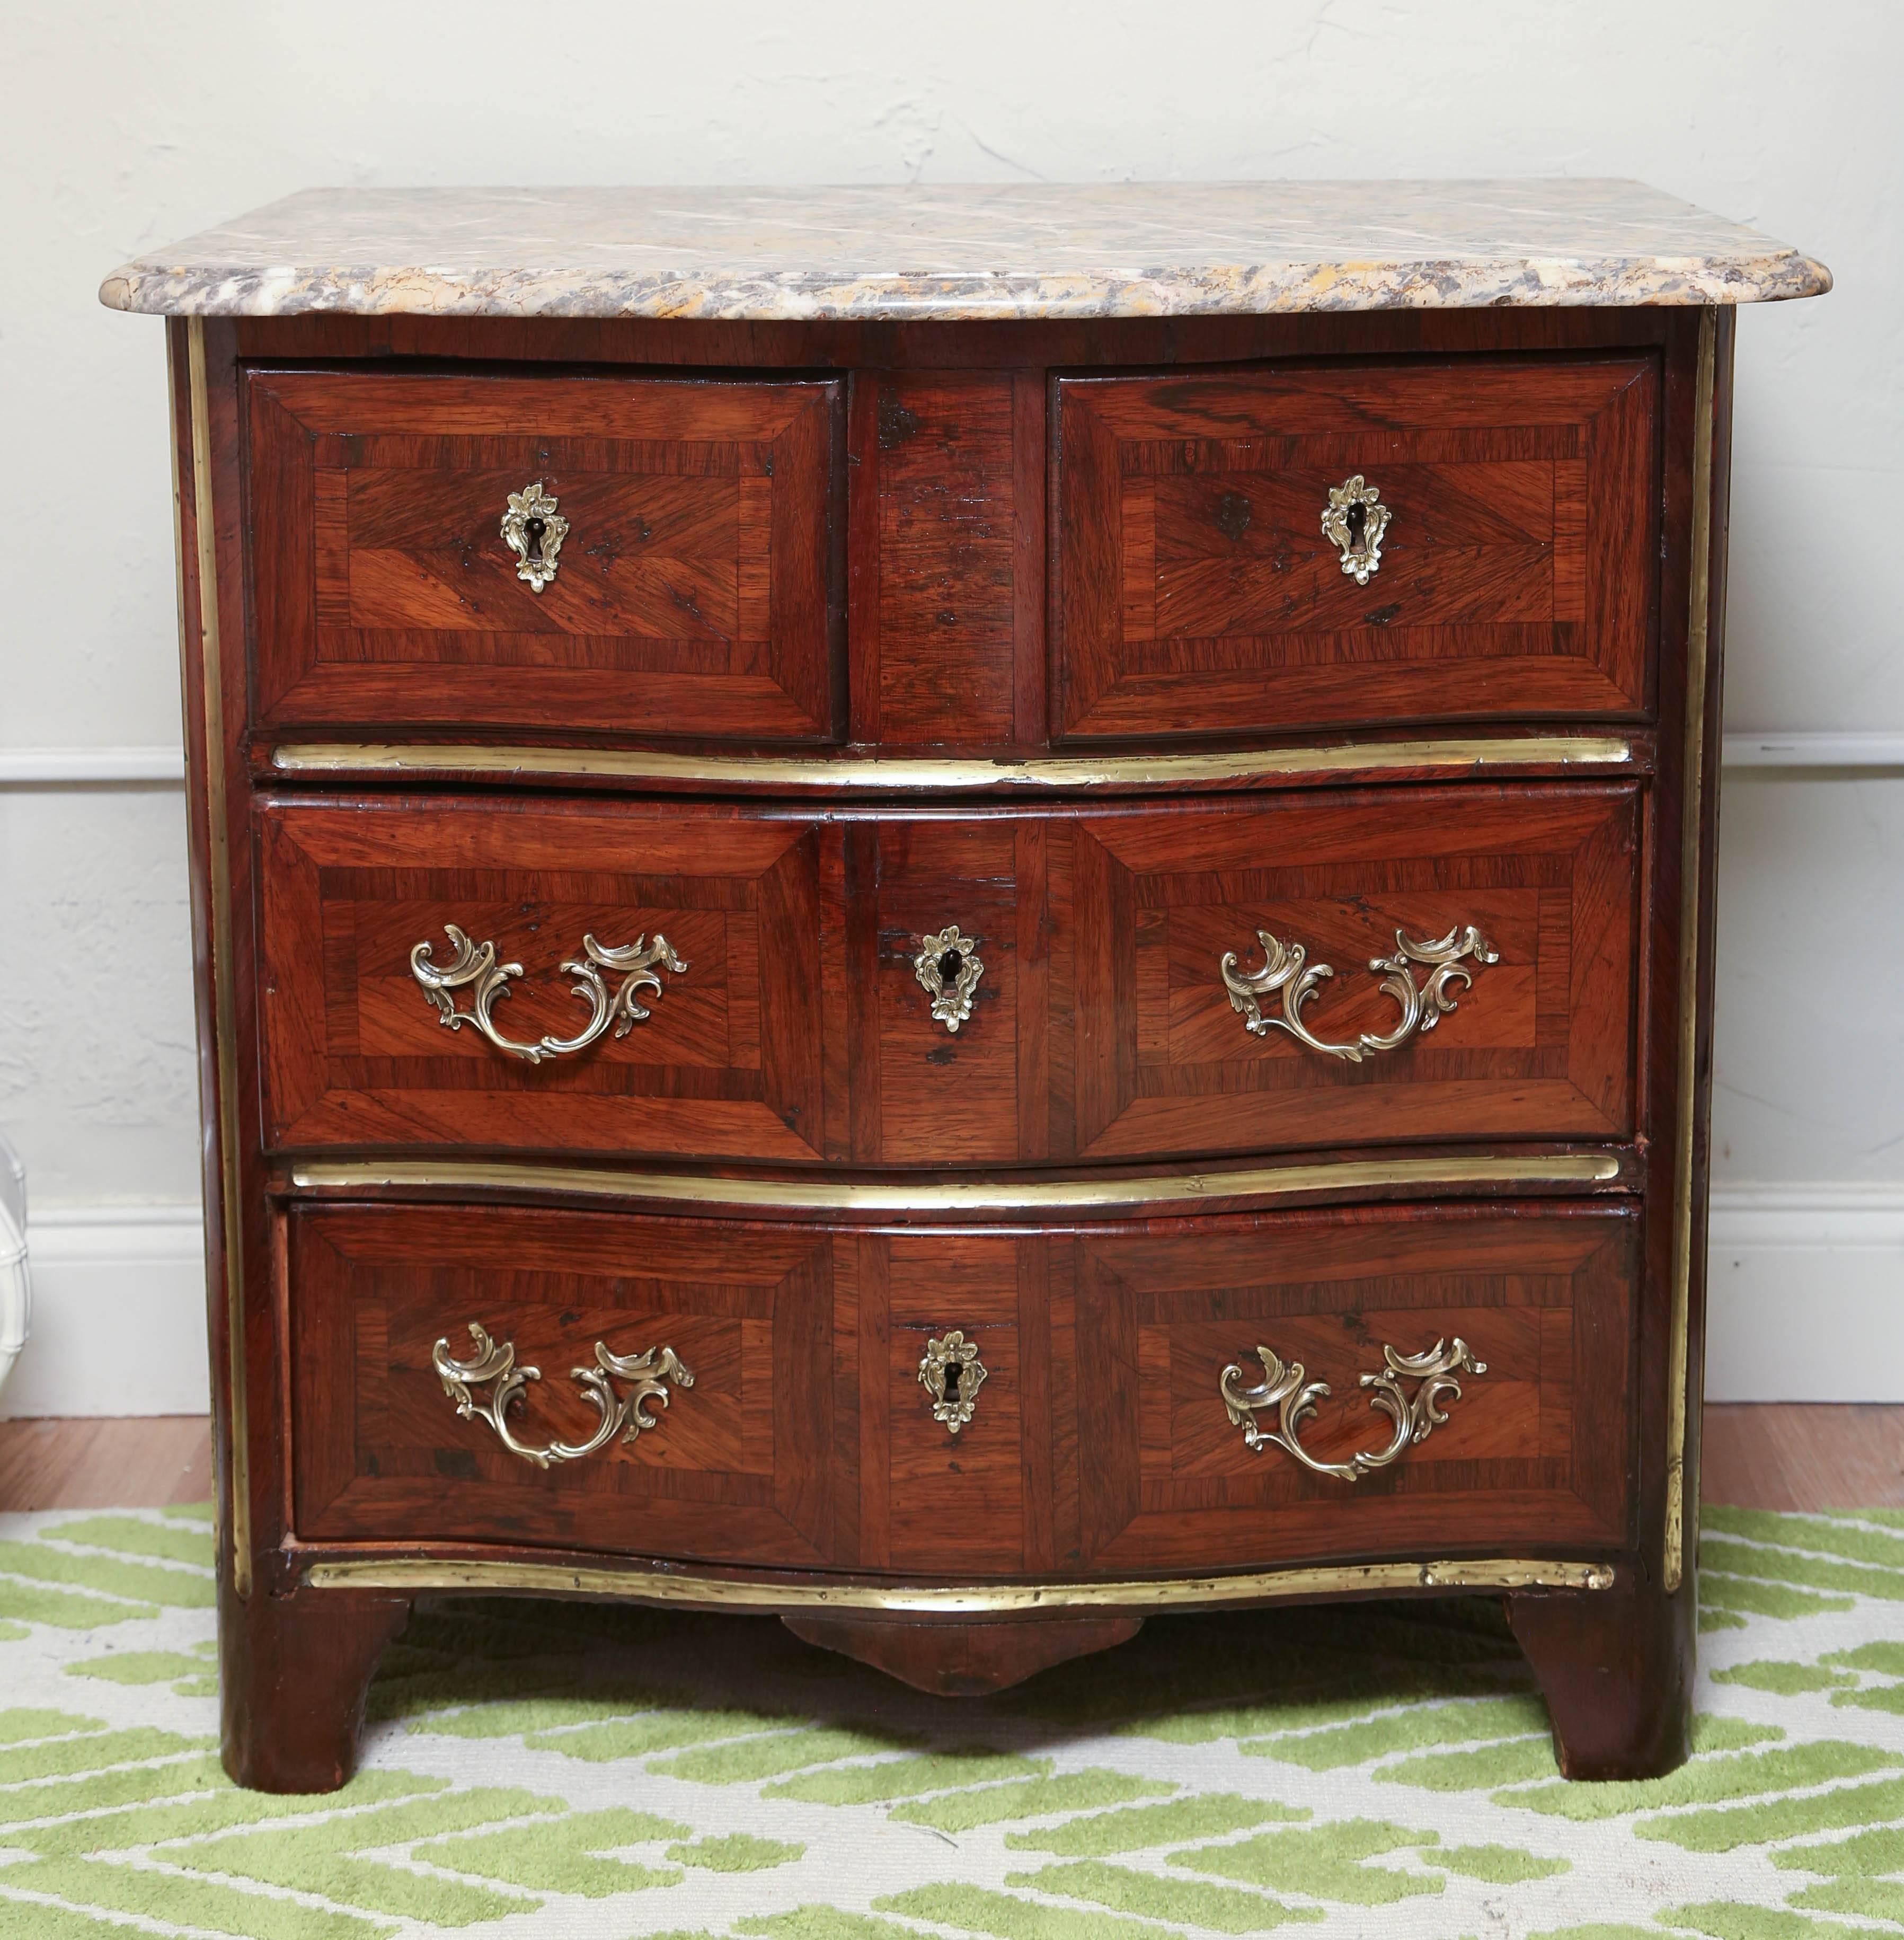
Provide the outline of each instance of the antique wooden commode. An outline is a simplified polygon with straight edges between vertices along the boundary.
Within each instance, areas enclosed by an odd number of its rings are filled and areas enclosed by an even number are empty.
[[[243,1783],[316,1791],[349,1772],[367,1679],[418,1593],[514,1590],[757,1611],[931,1691],[979,1692],[1131,1636],[1147,1613],[1322,1597],[1500,1593],[1549,1698],[1564,1768],[1581,1777],[1657,1774],[1685,1756],[1692,1686],[1714,811],[1734,305],[1827,288],[1803,255],[1629,183],[912,190],[312,192],[117,272],[105,301],[169,317],[217,1396],[225,1759]]]

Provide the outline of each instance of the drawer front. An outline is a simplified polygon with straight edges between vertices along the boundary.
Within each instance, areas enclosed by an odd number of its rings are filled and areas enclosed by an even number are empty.
[[[298,1207],[289,1220],[293,1463],[297,1530],[306,1539],[522,1543],[791,1566],[831,1560],[839,1481],[833,1444],[833,1240],[810,1229],[743,1229],[498,1207]]]
[[[287,1221],[291,1462],[297,1536],[310,1542],[492,1543],[962,1581],[1067,1574],[1192,1573],[1330,1557],[1532,1554],[1619,1548],[1631,1535],[1637,1212],[1620,1203],[1379,1208],[1000,1232],[912,1234],[492,1206],[299,1206]],[[1311,1408],[1283,1411],[1266,1353]],[[921,1381],[955,1361],[958,1379]]]
[[[273,1148],[420,1146],[811,1161],[822,1155],[819,832],[812,820],[694,807],[443,801],[266,804],[258,818],[266,1138]],[[514,1048],[501,1048],[483,1034],[483,1019]],[[462,968],[450,926],[467,939]]]
[[[1535,715],[1639,717],[1649,706],[1658,490],[1658,373],[1650,359],[1608,358],[1311,368],[1211,377],[1064,379],[1057,384],[1060,737],[1286,731],[1292,728]],[[1388,513],[1373,570],[1345,572],[1345,551],[1324,532],[1332,495],[1359,478]],[[1372,511],[1348,538],[1363,553]]]
[[[1079,1157],[1106,1160],[1369,1142],[1494,1137],[1625,1136],[1632,1130],[1638,798],[1630,788],[1498,789],[1470,785],[1081,817],[1071,832],[1053,988],[1068,994],[1076,1033],[1070,1118]]]
[[[833,819],[678,805],[455,800],[267,805],[259,818],[267,1142],[276,1150],[358,1145],[944,1167],[1017,1163],[1132,1161],[1420,1140],[1631,1135],[1638,801],[1630,786],[1497,788],[1467,785],[1041,815]]]
[[[745,383],[614,377],[519,378],[254,371],[248,377],[250,516],[257,642],[254,718],[262,724],[608,731],[815,741],[834,737],[843,640],[839,552],[842,387],[838,382]],[[566,530],[523,547],[555,568],[538,590],[501,529],[512,497],[538,483]]]
[[[1054,1361],[1075,1383],[1080,1562],[1095,1573],[1241,1566],[1312,1557],[1543,1553],[1559,1545],[1616,1546],[1628,1539],[1633,1484],[1632,1381],[1638,1218],[1628,1209],[1543,1206],[1537,1210],[1396,1209],[1205,1223],[1197,1231],[1078,1237],[1053,1272]],[[1385,1350],[1418,1360],[1437,1348],[1452,1386],[1429,1373],[1393,1371]],[[1403,1421],[1427,1432],[1399,1453],[1392,1448]],[[1305,1416],[1296,1402],[1311,1383],[1323,1383]],[[1271,1395],[1293,1388],[1293,1420]]]

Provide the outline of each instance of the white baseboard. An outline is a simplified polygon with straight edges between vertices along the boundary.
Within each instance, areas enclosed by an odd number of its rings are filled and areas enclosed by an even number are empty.
[[[184,775],[183,746],[165,745],[72,746],[0,746],[0,784],[47,786],[94,785],[113,783],[182,782]]]
[[[1713,1401],[1904,1402],[1904,1187],[1754,1185],[1714,1191],[1710,1236],[1707,1396]],[[0,1399],[0,1416],[163,1414],[203,1411],[209,1405],[201,1222],[196,1206],[73,1207],[35,1212],[28,1231],[34,1290],[33,1334]]]
[[[31,1335],[0,1397],[0,1418],[48,1416],[144,1415],[205,1413],[209,1406],[202,1216],[197,1206],[80,1206],[29,1209],[27,1239],[34,1296]]]
[[[1904,1402],[1904,1186],[1738,1185],[1714,1191],[1709,1232],[1707,1398],[1715,1402]]]

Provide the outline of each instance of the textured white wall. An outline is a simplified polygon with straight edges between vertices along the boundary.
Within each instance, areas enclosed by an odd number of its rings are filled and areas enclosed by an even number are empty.
[[[1504,174],[1631,174],[1807,248],[1838,273],[1834,295],[1741,319],[1728,721],[1738,728],[1904,732],[1904,681],[1889,536],[1904,529],[1904,253],[1899,246],[1904,11],[1884,0],[1848,0],[1829,12],[1771,0],[1213,0],[1189,7],[1025,0],[925,9],[765,0],[667,8],[614,0],[236,5],[236,0],[83,0],[35,8],[14,0],[0,67],[0,409],[17,517],[0,549],[0,747],[176,742],[177,699],[160,328],[96,308],[99,277],[127,256],[302,186],[323,183],[847,181]],[[189,1196],[195,1150],[180,813],[176,792],[0,789],[1,1115],[25,1150],[40,1203]],[[1904,1011],[1884,996],[1904,944],[1896,886],[1904,838],[1904,780],[1770,778],[1735,784],[1726,803],[1717,1154],[1721,1181],[1857,1182],[1904,1191]]]

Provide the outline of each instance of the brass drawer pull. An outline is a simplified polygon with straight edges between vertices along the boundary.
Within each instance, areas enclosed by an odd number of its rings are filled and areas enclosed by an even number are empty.
[[[1307,964],[1305,948],[1300,942],[1285,945],[1267,930],[1256,932],[1266,960],[1262,970],[1241,973],[1235,952],[1225,952],[1219,965],[1232,1008],[1244,1017],[1247,1031],[1260,1037],[1272,1028],[1284,1029],[1313,1051],[1358,1063],[1369,1054],[1397,1049],[1418,1032],[1431,1031],[1440,1017],[1457,1008],[1453,988],[1471,986],[1474,974],[1462,962],[1471,957],[1476,967],[1498,962],[1498,956],[1476,927],[1470,924],[1435,941],[1416,941],[1398,928],[1394,956],[1369,960],[1369,970],[1382,975],[1381,989],[1396,1001],[1402,1013],[1396,1028],[1386,1034],[1363,1033],[1351,1042],[1334,1042],[1317,1037],[1302,1020],[1301,1011],[1321,981],[1336,975],[1329,964]],[[1281,1015],[1265,1014],[1257,1000],[1278,993],[1281,996]],[[1431,973],[1421,987],[1415,982],[1411,964],[1429,966]]]
[[[650,1349],[638,1356],[617,1356],[597,1341],[595,1368],[574,1368],[571,1373],[601,1417],[599,1427],[586,1441],[573,1444],[556,1441],[539,1448],[519,1441],[505,1420],[509,1410],[521,1401],[526,1383],[541,1379],[535,1366],[516,1367],[513,1342],[496,1344],[480,1323],[471,1322],[468,1328],[477,1350],[474,1359],[460,1362],[450,1356],[446,1338],[436,1342],[431,1360],[446,1395],[455,1402],[458,1417],[486,1421],[507,1449],[541,1469],[586,1458],[605,1446],[621,1430],[623,1444],[632,1444],[643,1430],[659,1425],[656,1418],[644,1411],[644,1404],[652,1399],[668,1407],[670,1380],[684,1389],[693,1386],[693,1377],[669,1346]],[[486,1399],[472,1395],[471,1386],[495,1383]],[[614,1386],[617,1380],[633,1384],[626,1396]]]
[[[949,1033],[955,1034],[972,1014],[976,989],[985,972],[977,953],[978,939],[963,936],[955,923],[934,935],[925,936],[914,961],[915,978],[931,997],[931,1016],[945,1024]]]
[[[440,1023],[453,1031],[471,1022],[495,1048],[529,1062],[579,1053],[598,1040],[614,1022],[618,1039],[652,1014],[637,1000],[642,990],[659,993],[663,985],[652,967],[658,964],[678,975],[689,968],[658,932],[651,944],[640,936],[629,947],[601,947],[592,935],[584,935],[583,959],[565,961],[561,968],[580,978],[573,993],[592,1005],[592,1017],[581,1033],[566,1040],[546,1035],[533,1044],[515,1041],[504,1036],[493,1023],[490,1009],[498,998],[509,995],[509,980],[524,974],[520,963],[498,963],[493,941],[474,945],[460,926],[446,923],[445,932],[455,950],[450,962],[440,965],[433,961],[432,944],[422,941],[410,953],[413,974],[440,1014]],[[471,990],[472,1010],[458,1011],[452,992],[467,987]],[[601,973],[605,969],[625,978],[611,996]]]
[[[1360,1386],[1371,1390],[1370,1406],[1391,1417],[1394,1429],[1388,1446],[1375,1452],[1358,1451],[1344,1463],[1317,1460],[1302,1447],[1299,1437],[1303,1423],[1315,1415],[1316,1400],[1332,1392],[1327,1383],[1306,1383],[1302,1363],[1284,1364],[1270,1348],[1259,1345],[1256,1350],[1265,1377],[1257,1386],[1243,1388],[1241,1367],[1232,1362],[1221,1371],[1219,1389],[1232,1424],[1241,1427],[1246,1446],[1253,1450],[1272,1442],[1315,1473],[1354,1482],[1365,1473],[1389,1466],[1448,1419],[1439,1401],[1461,1399],[1460,1371],[1483,1376],[1488,1370],[1458,1336],[1450,1346],[1441,1340],[1421,1354],[1403,1356],[1385,1344],[1383,1371],[1360,1375]],[[1276,1409],[1276,1426],[1266,1429],[1254,1419],[1257,1411]],[[1400,1385],[1403,1377],[1422,1382],[1411,1399]]]
[[[942,1338],[930,1338],[916,1377],[931,1399],[933,1418],[945,1425],[954,1437],[973,1418],[977,1391],[988,1377],[988,1371],[979,1361],[976,1342],[968,1341],[961,1330],[952,1330]]]
[[[1393,517],[1392,508],[1382,502],[1377,490],[1366,484],[1362,474],[1355,474],[1329,491],[1328,503],[1321,516],[1321,529],[1325,536],[1341,551],[1341,570],[1363,587],[1380,567],[1382,540]]]
[[[559,551],[570,529],[568,521],[557,514],[558,499],[545,493],[539,479],[519,492],[510,493],[501,524],[501,536],[517,558],[516,576],[538,595],[557,574]]]

